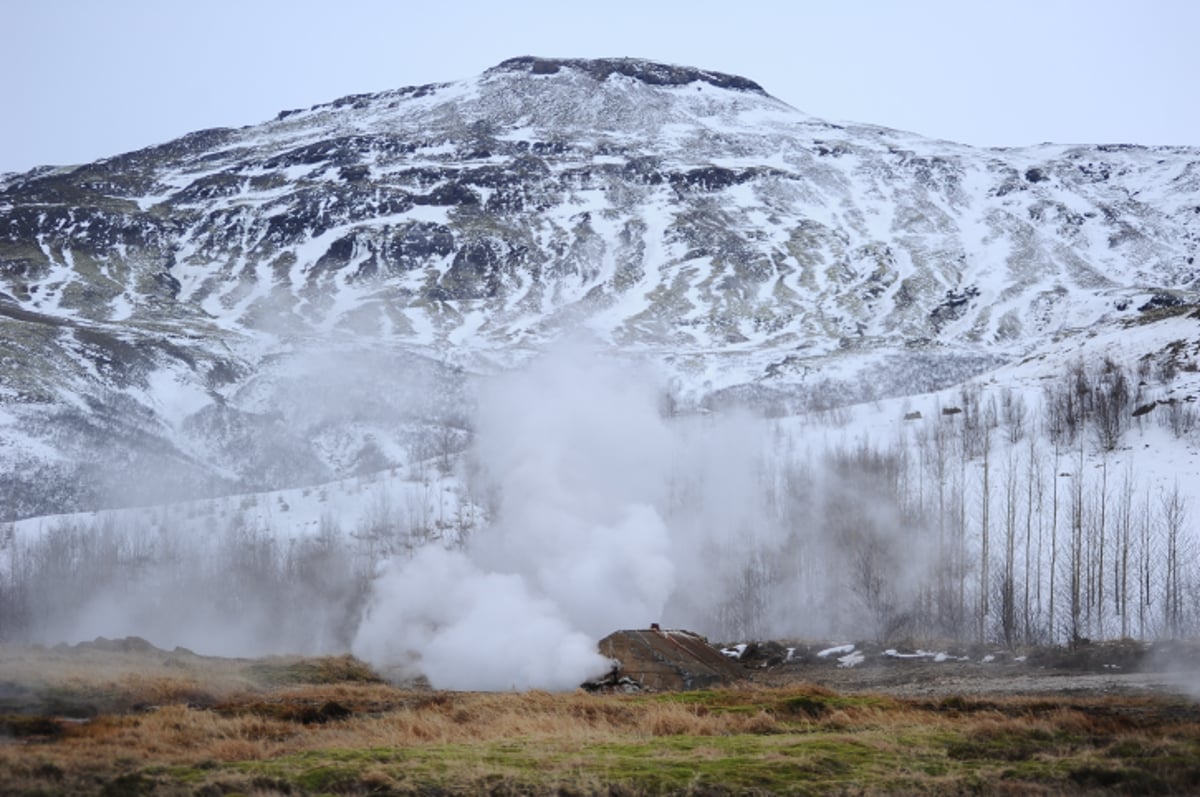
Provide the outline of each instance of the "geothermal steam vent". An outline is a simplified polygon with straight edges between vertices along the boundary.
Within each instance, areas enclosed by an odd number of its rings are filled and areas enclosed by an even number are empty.
[[[618,662],[615,678],[628,678],[639,683],[645,688],[659,690],[681,690],[702,688],[730,683],[744,677],[743,669],[711,646],[703,636],[684,630],[661,630],[656,625],[648,630],[624,630],[615,632],[598,642],[601,654]]]

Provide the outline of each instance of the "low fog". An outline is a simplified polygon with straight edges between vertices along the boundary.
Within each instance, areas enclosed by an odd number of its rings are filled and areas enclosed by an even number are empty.
[[[389,395],[373,399],[368,356],[346,361],[360,381],[354,391],[304,391],[304,364],[259,387],[263,407],[280,399],[283,419],[326,434],[329,451],[348,452],[377,436],[377,469],[359,458],[352,478],[276,492],[0,526],[0,641],[55,643],[128,635],[217,655],[354,653],[394,678],[425,675],[434,687],[464,689],[569,689],[609,668],[595,644],[612,630],[660,625],[694,630],[722,642],[808,637],[886,641],[957,640],[1018,646],[1096,638],[1185,636],[1195,629],[1199,591],[1182,565],[1192,540],[1186,495],[1084,452],[1092,439],[1080,414],[1078,432],[1055,425],[1049,438],[1018,401],[1006,393],[1000,410],[965,389],[959,406],[918,421],[887,420],[888,436],[872,442],[839,412],[771,420],[738,411],[678,413],[663,376],[650,365],[599,347],[574,344],[542,353],[518,368],[441,388],[425,377],[402,392],[403,374],[392,370],[375,384]],[[327,374],[338,368],[337,358],[314,359]]]
[[[608,667],[596,651],[596,642],[611,630],[658,621],[676,582],[673,539],[661,513],[667,493],[672,451],[670,430],[659,413],[657,384],[647,374],[576,348],[551,354],[514,373],[498,377],[484,387],[478,400],[477,441],[471,453],[479,491],[495,497],[492,523],[455,552],[424,550],[411,560],[391,562],[375,582],[353,652],[381,667],[407,663],[427,676],[436,688],[571,688]]]
[[[445,407],[411,447],[405,465],[319,488],[322,494],[355,492],[353,513],[324,502],[319,528],[284,531],[300,512],[281,497],[242,497],[161,508],[138,516],[119,512],[54,520],[9,546],[4,637],[50,643],[137,634],[157,644],[223,655],[338,652],[347,648],[389,673],[426,675],[435,686],[458,688],[569,688],[606,669],[595,642],[613,630],[659,622],[727,639],[770,634],[827,633],[866,614],[844,595],[838,545],[825,545],[819,513],[843,510],[832,474],[814,481],[806,455],[760,419],[734,413],[672,417],[664,380],[651,367],[597,348],[573,345],[542,354],[520,368],[481,380],[468,403],[471,418],[445,431]],[[264,407],[275,394],[286,402],[283,415],[311,429],[333,428],[319,417],[322,401],[333,419],[356,413],[362,424],[379,429],[385,409],[398,407],[393,423],[413,427],[413,410],[392,395],[368,402],[361,381],[353,392],[299,391],[290,399],[257,386]],[[295,393],[297,364],[274,381]],[[327,373],[337,365],[323,354],[314,361]],[[377,384],[394,386],[399,378],[392,372]],[[895,523],[883,516],[864,530]],[[362,357],[347,365],[363,376]]]

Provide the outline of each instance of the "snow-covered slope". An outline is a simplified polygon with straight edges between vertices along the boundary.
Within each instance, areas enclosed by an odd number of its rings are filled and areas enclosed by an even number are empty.
[[[867,125],[836,126],[798,112],[744,78],[629,59],[584,60],[512,58],[473,79],[345,98],[238,130],[216,129],[91,164],[6,176],[0,187],[0,519],[150,500],[302,485],[367,472],[461,447],[470,376],[509,366],[551,340],[583,335],[656,362],[668,373],[671,398],[682,408],[745,401],[782,412],[941,388],[1007,363],[1052,354],[1081,336],[1178,312],[1199,301],[1200,152],[1189,148],[1113,146],[981,150]]]

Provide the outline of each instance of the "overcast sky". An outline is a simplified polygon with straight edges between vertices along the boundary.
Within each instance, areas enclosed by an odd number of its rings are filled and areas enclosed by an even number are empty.
[[[755,80],[776,97],[826,120],[869,122],[980,146],[1016,146],[1041,142],[1177,144],[1200,145],[1200,58],[1197,54],[1200,2],[1193,0],[989,0],[825,0],[818,2],[599,0],[480,1],[272,0],[0,0],[4,81],[0,120],[0,171],[23,171],[36,165],[84,162],[165,141],[199,128],[253,124],[271,118],[280,110],[307,106],[349,94],[467,78],[516,55],[583,57],[634,56],[734,73]]]

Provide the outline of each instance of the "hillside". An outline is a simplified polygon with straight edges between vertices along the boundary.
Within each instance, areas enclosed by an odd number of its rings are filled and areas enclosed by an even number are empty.
[[[1196,302],[1200,240],[1200,153],[1186,148],[1114,146],[980,150],[876,127],[831,125],[791,108],[744,78],[642,61],[515,58],[465,81],[348,97],[241,129],[216,129],[83,166],[38,169],[0,184],[0,420],[6,439],[0,506],[7,517],[316,483],[401,463],[438,428],[461,428],[464,382],[523,360],[550,341],[580,335],[657,363],[683,408],[747,402],[779,413],[942,388],[1012,360],[1059,351],[1083,330],[1111,328],[1162,308]]]
[[[392,675],[425,674],[437,688],[571,688],[605,666],[594,645],[605,633],[658,620],[727,641],[785,637],[975,641],[1002,646],[1195,635],[1200,629],[1196,485],[1200,473],[1200,150],[1126,145],[977,149],[867,125],[831,125],[783,104],[747,78],[644,61],[514,58],[468,80],[344,98],[241,129],[214,129],[88,165],[38,169],[0,182],[0,639],[54,643],[107,634],[226,654],[353,652]]]

